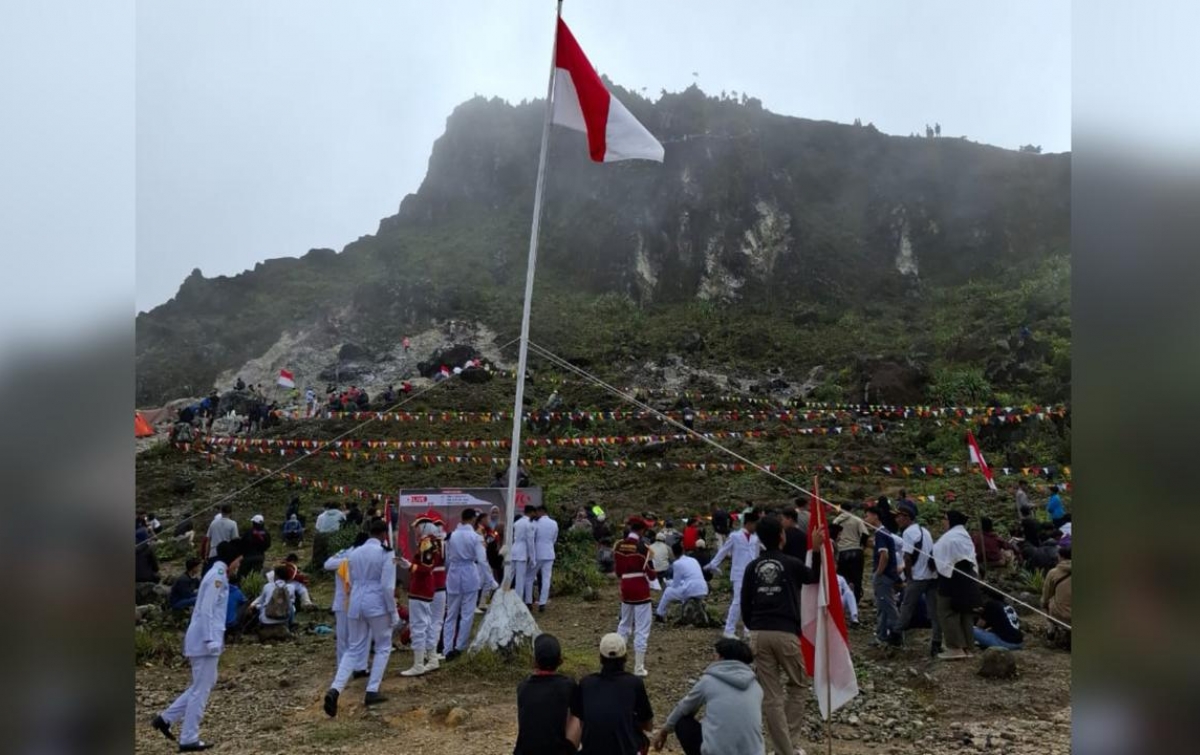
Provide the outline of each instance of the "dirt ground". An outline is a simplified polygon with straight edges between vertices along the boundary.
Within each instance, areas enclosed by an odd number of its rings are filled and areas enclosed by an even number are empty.
[[[368,710],[361,703],[365,680],[354,681],[343,695],[338,718],[329,720],[322,711],[321,698],[334,673],[334,638],[306,631],[318,623],[333,624],[327,612],[302,614],[303,631],[295,641],[265,646],[250,638],[227,647],[202,728],[202,737],[219,743],[216,752],[293,755],[333,752],[509,755],[516,737],[515,686],[527,671],[521,663],[506,663],[492,654],[460,659],[431,674],[410,680],[398,674],[412,663],[409,651],[394,652],[381,690],[391,700]],[[887,652],[869,648],[874,609],[863,606],[862,628],[851,630],[854,658],[862,692],[856,700],[835,714],[832,727],[835,753],[1065,753],[1070,751],[1070,655],[1045,647],[1040,618],[1024,617],[1028,648],[1018,654],[1020,677],[1010,681],[988,681],[976,675],[977,660],[949,663],[929,660],[927,632],[918,630],[908,647]],[[711,660],[711,648],[721,631],[654,625],[650,640],[647,686],[658,724]],[[595,668],[598,639],[617,625],[616,584],[606,584],[598,603],[572,598],[552,599],[546,613],[537,615],[541,628],[561,638],[567,657],[564,670],[577,676]],[[174,753],[174,747],[148,726],[148,720],[188,685],[190,671],[182,658],[138,668],[136,674],[136,753]],[[825,751],[823,727],[808,689],[808,739],[800,744],[812,755]],[[329,605],[329,584],[319,582],[313,594],[319,605]],[[729,601],[727,592],[710,597],[710,605],[723,613]],[[681,751],[671,737],[667,752]]]

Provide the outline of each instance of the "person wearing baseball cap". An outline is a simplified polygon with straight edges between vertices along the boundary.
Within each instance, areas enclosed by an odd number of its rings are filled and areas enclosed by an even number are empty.
[[[582,727],[581,755],[638,755],[649,746],[648,733],[653,729],[653,711],[642,679],[625,671],[627,651],[625,639],[620,634],[610,633],[602,637],[599,644],[601,671],[583,677],[575,689],[570,708],[573,715],[580,720]]]
[[[916,522],[917,506],[912,500],[902,500],[897,507],[895,514],[901,537],[901,575],[905,584],[899,617],[899,630],[902,634],[916,615],[918,607],[923,600],[932,626],[930,652],[933,657],[942,652],[942,638],[936,610],[937,588],[937,573],[932,561],[933,539],[928,529]]]

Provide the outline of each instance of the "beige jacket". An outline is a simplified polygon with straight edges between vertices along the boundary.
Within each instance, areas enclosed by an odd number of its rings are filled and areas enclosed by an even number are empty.
[[[1048,572],[1044,584],[1042,600],[1043,608],[1047,608],[1052,617],[1068,623],[1071,621],[1071,578],[1072,566],[1071,561],[1062,561]]]

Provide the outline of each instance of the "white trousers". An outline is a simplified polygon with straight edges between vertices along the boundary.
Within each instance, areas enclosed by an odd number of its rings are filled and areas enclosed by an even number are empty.
[[[538,600],[538,605],[546,605],[548,601],[554,560],[541,560],[537,562],[537,567],[541,580],[540,592]]]
[[[741,596],[742,580],[738,579],[732,583],[733,591],[733,598],[727,614],[724,632],[725,636],[735,636],[737,625],[741,617],[741,612],[740,608]]]
[[[436,649],[436,637],[431,630],[433,605],[431,601],[418,600],[410,597],[408,604],[409,612],[409,620],[412,649],[414,653]]]
[[[659,616],[666,617],[670,605],[675,602],[683,602],[689,599],[705,597],[707,592],[689,594],[688,592],[677,586],[672,585],[667,587],[663,592],[658,605],[656,612]]]
[[[426,643],[426,648],[430,650],[436,650],[441,636],[445,619],[447,603],[447,594],[445,590],[440,590],[435,592],[433,601],[431,603],[431,614]],[[450,648],[444,646],[443,651],[447,652]]]
[[[843,607],[844,615],[852,621],[858,621],[858,609],[857,600],[852,589],[848,589],[840,592]]]
[[[479,595],[479,590],[466,593],[447,593],[447,602],[446,617],[443,629],[443,641],[446,654],[451,650],[465,651],[468,647],[473,626],[474,617]]]
[[[347,622],[349,626],[349,646],[338,666],[337,673],[331,687],[339,692],[343,691],[348,683],[359,659],[366,660],[372,641],[374,645],[374,653],[367,685],[367,692],[377,692],[381,683],[392,648],[392,617],[386,615],[356,619],[348,617]]]
[[[514,575],[513,588],[518,591],[522,601],[528,605],[533,604],[533,590],[534,578],[536,574],[536,563],[525,561],[513,561]]]
[[[172,725],[181,720],[183,724],[179,739],[181,745],[195,744],[199,739],[199,727],[212,689],[217,679],[219,655],[199,656],[189,658],[192,672],[192,683],[161,715],[166,722]]]
[[[345,611],[337,611],[335,614],[335,631],[337,662],[340,665],[342,658],[349,649],[350,645],[349,628],[349,621]],[[355,660],[355,671],[363,670],[367,670],[367,657],[364,655]]]
[[[638,604],[621,603],[620,618],[617,633],[625,637],[633,633],[633,645],[636,653],[646,653],[652,621],[652,606],[650,602]]]

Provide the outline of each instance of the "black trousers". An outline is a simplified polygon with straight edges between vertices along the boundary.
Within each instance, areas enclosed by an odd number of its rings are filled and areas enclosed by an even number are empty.
[[[681,718],[675,726],[675,734],[685,755],[700,755],[703,741],[701,725],[694,715],[688,715]]]
[[[864,569],[864,551],[860,549],[840,551],[837,558],[837,572],[845,577],[858,601],[862,601],[862,584]]]

